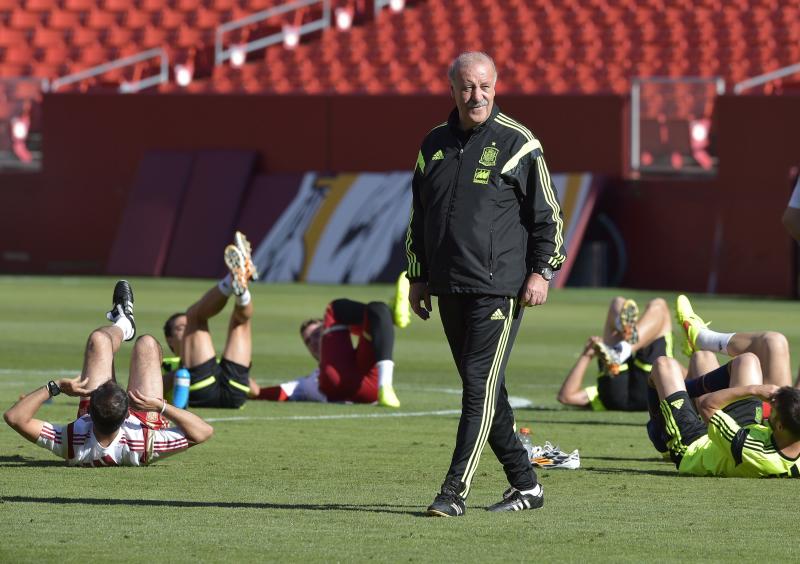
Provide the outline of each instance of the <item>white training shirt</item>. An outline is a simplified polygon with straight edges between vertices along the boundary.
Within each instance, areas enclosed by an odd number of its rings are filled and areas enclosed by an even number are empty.
[[[142,424],[138,418],[129,414],[114,439],[108,447],[102,447],[94,436],[92,419],[88,414],[67,425],[55,425],[45,422],[36,444],[51,451],[59,457],[66,459],[68,465],[89,467],[110,466],[144,466],[187,449],[189,444],[182,430],[175,428],[154,430]]]
[[[798,179],[791,197],[789,202],[788,207],[798,209],[800,209],[800,176],[798,176]]]
[[[287,395],[289,401],[300,401],[327,402],[327,397],[319,389],[319,368],[317,368],[310,375],[279,385]]]

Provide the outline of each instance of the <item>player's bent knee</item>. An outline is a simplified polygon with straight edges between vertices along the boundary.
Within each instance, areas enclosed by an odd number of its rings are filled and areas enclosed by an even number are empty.
[[[89,336],[87,342],[87,350],[95,350],[102,347],[112,345],[112,340],[110,336],[105,332],[99,329],[95,329]]]
[[[760,373],[760,362],[758,358],[754,353],[746,352],[734,358],[732,362],[732,367],[745,370],[751,370],[758,369]]]
[[[788,355],[789,349],[788,341],[784,335],[777,332],[771,331],[764,334],[764,342],[768,350],[772,354],[784,354]]]
[[[157,339],[151,335],[146,334],[137,338],[134,348],[138,353],[153,353],[161,355],[162,351],[161,346]]]
[[[647,309],[653,309],[658,310],[664,312],[669,316],[669,310],[667,302],[662,298],[654,298],[648,302]]]
[[[612,298],[610,302],[609,307],[611,309],[621,309],[626,299],[622,296],[617,296],[613,298]]]
[[[672,358],[665,356],[659,356],[653,363],[652,376],[660,375],[664,375],[668,374],[672,371],[674,371],[677,367],[679,371],[679,366],[676,360]]]

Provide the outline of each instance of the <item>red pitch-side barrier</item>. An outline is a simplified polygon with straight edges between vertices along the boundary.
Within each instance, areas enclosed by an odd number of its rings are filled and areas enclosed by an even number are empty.
[[[0,272],[104,273],[128,196],[145,152],[152,150],[182,150],[225,149],[254,151],[258,155],[257,172],[301,173],[310,170],[338,172],[403,170],[412,167],[419,143],[427,130],[444,119],[452,104],[445,97],[417,96],[352,97],[221,95],[101,95],[57,94],[44,97],[44,171],[34,178],[17,175],[0,176],[3,220],[0,224]],[[542,141],[551,171],[600,173],[610,180],[598,204],[619,226],[628,247],[630,263],[622,284],[639,287],[789,296],[792,292],[791,243],[779,224],[788,196],[787,171],[797,162],[796,125],[800,120],[798,97],[724,96],[718,99],[712,126],[720,162],[718,177],[707,181],[625,181],[627,114],[627,98],[614,96],[498,96],[502,109],[527,124]]]

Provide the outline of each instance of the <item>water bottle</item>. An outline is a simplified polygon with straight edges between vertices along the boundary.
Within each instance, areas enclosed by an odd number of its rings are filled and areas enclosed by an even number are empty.
[[[532,440],[530,429],[526,427],[521,427],[518,432],[517,435],[520,441],[525,448],[529,458],[531,458],[533,451],[534,446]]]
[[[189,388],[191,379],[189,371],[183,367],[175,371],[173,383],[173,406],[183,409],[187,407],[189,396]]]

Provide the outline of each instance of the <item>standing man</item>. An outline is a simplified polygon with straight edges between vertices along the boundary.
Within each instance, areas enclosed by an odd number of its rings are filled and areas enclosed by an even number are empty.
[[[413,202],[406,244],[411,308],[424,321],[431,313],[430,294],[437,295],[441,319],[463,386],[462,409],[452,461],[441,490],[427,510],[431,516],[461,516],[482,451],[487,441],[502,464],[511,487],[489,511],[529,510],[543,506],[543,489],[514,430],[515,424],[504,382],[504,372],[522,316],[522,307],[546,303],[549,281],[565,260],[562,213],[543,156],[541,144],[526,127],[501,112],[494,102],[497,72],[491,57],[479,51],[459,54],[449,68],[451,93],[456,105],[447,121],[430,131],[421,145],[412,183]]]

